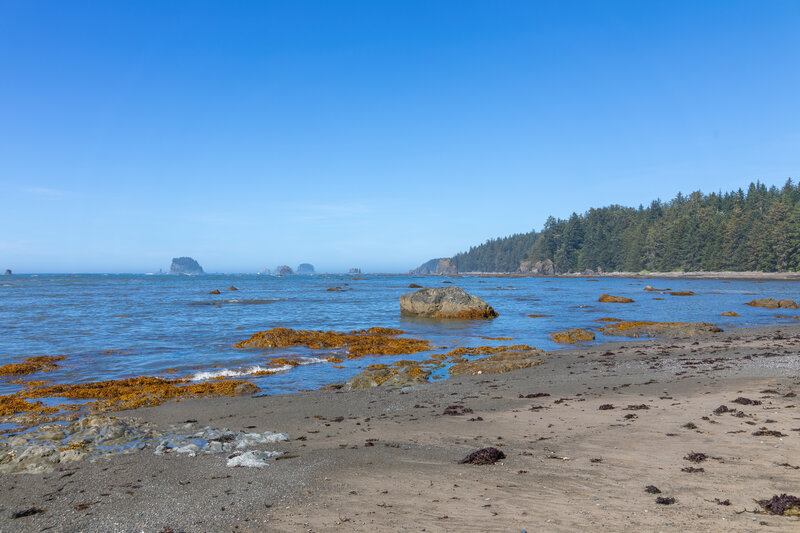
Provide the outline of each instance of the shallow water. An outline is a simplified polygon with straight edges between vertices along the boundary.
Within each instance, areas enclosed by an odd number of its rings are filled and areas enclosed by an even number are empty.
[[[237,371],[263,364],[275,357],[310,357],[344,353],[340,351],[317,352],[300,348],[240,350],[231,346],[256,332],[274,327],[346,331],[376,326],[400,328],[410,336],[428,340],[440,347],[526,344],[547,350],[564,347],[549,341],[549,332],[575,327],[596,328],[602,324],[592,321],[605,316],[631,320],[714,322],[723,328],[799,322],[782,316],[800,314],[799,310],[773,310],[748,307],[744,303],[759,297],[800,299],[800,283],[789,281],[697,280],[653,280],[601,278],[594,282],[581,279],[513,278],[449,278],[406,276],[362,275],[358,279],[344,275],[293,276],[225,275],[182,276],[150,275],[15,275],[4,277],[0,292],[0,365],[39,355],[68,355],[57,371],[19,377],[26,379],[46,379],[56,383],[76,383],[141,375],[191,376],[201,372]],[[447,286],[441,282],[450,281],[491,304],[501,316],[488,321],[435,321],[400,317],[398,299],[412,282],[428,287]],[[404,356],[386,356],[346,359],[339,370],[327,362],[313,362],[274,374],[247,378],[268,393],[293,392],[347,379],[369,364],[404,359],[427,360],[430,352]],[[694,291],[696,295],[685,297],[642,291],[644,286]],[[602,292],[635,299],[633,304],[603,304],[596,301]],[[20,386],[0,381],[0,395],[19,390]],[[743,316],[730,318],[719,316],[723,311],[734,311]],[[513,341],[491,341],[480,337],[513,337]],[[598,334],[598,342],[625,339]],[[528,318],[528,314],[553,315],[545,318]],[[333,286],[347,289],[342,292],[326,291]],[[222,294],[209,295],[214,288]],[[239,291],[226,291],[232,285]]]

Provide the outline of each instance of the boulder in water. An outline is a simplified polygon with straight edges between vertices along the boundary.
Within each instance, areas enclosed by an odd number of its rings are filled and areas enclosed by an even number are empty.
[[[468,294],[460,287],[452,286],[453,287],[421,289],[414,292],[401,295],[400,299],[401,315],[406,316],[432,318],[461,319],[485,319],[498,317],[498,313],[488,304],[484,300]]]
[[[790,299],[784,299],[778,300],[771,298],[762,298],[760,299],[756,299],[749,302],[746,305],[757,307],[777,309],[778,308],[798,308],[798,303]]]
[[[634,301],[633,299],[624,297],[614,296],[607,294],[603,294],[598,300],[598,302],[605,303],[633,303]]]

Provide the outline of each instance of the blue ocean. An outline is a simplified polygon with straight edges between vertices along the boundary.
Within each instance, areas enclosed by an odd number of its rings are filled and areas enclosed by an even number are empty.
[[[295,329],[348,331],[376,326],[402,329],[407,336],[429,340],[442,352],[456,347],[511,344],[526,344],[547,350],[565,348],[550,341],[550,332],[576,327],[595,329],[601,325],[595,319],[609,317],[631,320],[711,322],[725,328],[797,322],[791,309],[775,310],[750,307],[744,303],[759,297],[800,299],[800,283],[788,281],[696,280],[547,278],[433,277],[390,275],[317,275],[313,276],[211,275],[189,276],[151,275],[41,275],[9,275],[0,278],[0,365],[42,355],[67,355],[57,371],[27,377],[59,383],[74,383],[139,376],[194,377],[236,375],[278,357],[298,358],[305,364],[268,375],[246,377],[268,394],[302,391],[349,379],[368,365],[402,359],[425,360],[433,351],[404,356],[383,356],[346,359],[336,368],[323,358],[344,353],[340,350],[317,351],[301,348],[239,350],[232,345],[261,330],[280,326]],[[493,320],[474,321],[409,319],[400,316],[398,299],[414,283],[427,287],[445,286],[448,281],[492,304],[500,316]],[[603,292],[636,300],[629,304],[598,303],[598,298]],[[646,285],[696,293],[692,296],[679,296],[643,291]],[[18,391],[22,386],[0,381],[0,395]],[[492,341],[482,337],[512,337],[512,341]],[[724,311],[736,311],[741,317],[721,317]],[[625,339],[605,337],[598,333],[596,342]],[[530,319],[530,314],[551,316]]]

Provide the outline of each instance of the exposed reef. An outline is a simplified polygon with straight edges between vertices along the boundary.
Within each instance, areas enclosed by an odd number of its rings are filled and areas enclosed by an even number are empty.
[[[613,296],[608,294],[602,294],[598,300],[598,302],[605,303],[632,303],[635,301],[630,298],[617,296]]]
[[[633,322],[620,322],[612,323],[602,328],[603,334],[608,336],[645,337],[691,337],[707,335],[722,332],[722,329],[713,324],[704,322],[684,323],[666,323],[656,322],[637,321]]]
[[[506,347],[502,352],[482,358],[455,364],[449,368],[449,373],[453,375],[472,375],[505,373],[514,370],[536,366],[545,363],[542,358],[545,354],[543,351],[535,349],[518,350],[510,349],[513,347]]]
[[[346,348],[349,357],[358,357],[366,355],[391,355],[416,353],[432,349],[429,341],[400,337],[404,332],[396,329],[375,327],[364,330],[355,330],[350,332],[295,330],[279,327],[257,333],[248,339],[233,345],[238,348],[273,348],[293,346],[301,346],[313,349],[325,349]]]
[[[551,333],[550,337],[552,341],[563,344],[574,344],[579,342],[583,342],[595,340],[595,336],[594,332],[580,328],[574,328],[563,331]]]
[[[746,303],[746,305],[757,307],[776,309],[777,308],[790,308],[794,309],[800,307],[797,302],[790,299],[784,299],[778,300],[771,298],[762,298],[760,299],[756,299]]]

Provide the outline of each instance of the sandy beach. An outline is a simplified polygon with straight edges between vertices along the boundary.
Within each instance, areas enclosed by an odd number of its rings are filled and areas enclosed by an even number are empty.
[[[800,415],[796,393],[800,393],[800,325],[741,329],[697,339],[619,342],[547,353],[544,365],[503,374],[453,377],[443,382],[403,389],[329,390],[274,396],[194,399],[115,414],[140,419],[164,428],[194,420],[200,426],[259,432],[286,432],[291,439],[259,448],[284,453],[263,468],[227,467],[225,454],[154,454],[151,446],[132,454],[70,464],[48,473],[0,475],[0,531],[149,531],[572,531],[598,527],[610,531],[798,531],[798,518],[767,514],[755,501],[800,492]],[[491,465],[458,464],[471,451],[490,446],[502,451],[506,457]],[[659,494],[645,492],[647,486],[657,487]],[[659,497],[675,503],[656,504]]]

